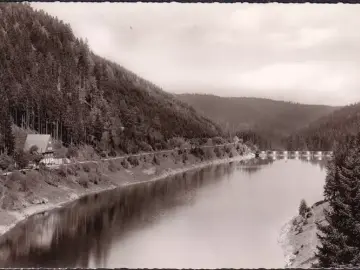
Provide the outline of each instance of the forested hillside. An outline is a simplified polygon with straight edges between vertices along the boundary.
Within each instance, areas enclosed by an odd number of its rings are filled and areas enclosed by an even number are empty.
[[[41,11],[36,11],[26,4],[0,3],[0,90],[1,124],[0,131],[2,136],[1,145],[3,149],[12,134],[7,134],[12,120],[16,125],[42,133],[48,133],[67,144],[78,144],[87,143],[113,149],[119,149],[125,152],[165,148],[167,140],[174,137],[192,138],[197,137],[212,137],[221,134],[220,128],[204,117],[197,114],[193,108],[177,100],[174,96],[163,91],[158,87],[120,66],[93,54],[87,44],[82,40],[75,37],[69,25]]]
[[[287,141],[288,148],[293,149],[327,150],[331,150],[334,146],[335,142],[342,143],[348,136],[355,135],[360,132],[360,102],[355,104],[349,105],[337,110],[330,114],[312,123],[307,127],[289,137]]]
[[[242,130],[251,130],[262,131],[267,137],[286,136],[316,120],[334,111],[336,107],[317,105],[309,105],[258,98],[232,97],[220,97],[211,95],[189,94],[177,95],[182,101],[186,102],[211,119],[223,126],[228,128],[233,131]]]

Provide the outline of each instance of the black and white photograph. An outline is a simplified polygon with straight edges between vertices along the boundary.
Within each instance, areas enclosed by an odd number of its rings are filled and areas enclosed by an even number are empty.
[[[157,2],[30,2],[0,2],[0,268],[170,268],[174,269],[261,268],[360,268],[360,4],[207,2],[203,3]]]

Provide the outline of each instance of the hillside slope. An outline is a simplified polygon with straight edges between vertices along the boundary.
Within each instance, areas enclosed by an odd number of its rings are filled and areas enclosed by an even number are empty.
[[[355,103],[336,110],[332,113],[313,122],[288,138],[287,143],[290,149],[291,148],[317,150],[331,150],[336,142],[340,143],[349,136],[354,135],[360,132],[360,103]]]
[[[0,113],[3,119],[12,119],[16,125],[34,130],[40,133],[48,133],[67,144],[73,143],[78,144],[88,143],[104,149],[120,150],[124,152],[135,152],[141,150],[168,148],[167,142],[170,138],[177,137],[191,138],[196,137],[212,137],[221,134],[220,128],[204,117],[197,114],[193,108],[177,100],[174,96],[163,91],[158,87],[120,66],[93,54],[85,42],[75,37],[69,25],[41,11],[35,11],[27,4],[0,3],[0,107],[7,108]]]
[[[314,121],[334,111],[336,107],[320,105],[309,105],[258,98],[234,97],[220,97],[211,95],[191,94],[182,94],[177,96],[183,101],[187,103],[205,115],[223,126],[227,126],[232,130],[261,130],[270,132],[276,135],[288,135]]]

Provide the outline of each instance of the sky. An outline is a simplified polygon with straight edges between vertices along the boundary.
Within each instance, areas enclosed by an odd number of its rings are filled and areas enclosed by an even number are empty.
[[[343,105],[360,101],[360,5],[335,4],[248,4],[244,3],[226,4],[213,3],[209,4],[151,3],[67,3],[63,2],[37,3],[32,2],[32,6],[37,9],[41,9],[71,25],[75,35],[88,40],[89,47],[96,53],[127,68],[171,93],[202,93],[234,97],[259,97],[313,104]]]

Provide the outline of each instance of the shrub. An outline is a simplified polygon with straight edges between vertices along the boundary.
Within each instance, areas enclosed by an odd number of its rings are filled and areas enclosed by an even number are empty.
[[[38,146],[34,145],[33,144],[30,148],[29,153],[32,155],[38,153]]]
[[[148,144],[142,141],[139,143],[139,147],[141,151],[149,152],[153,151],[152,147]]]
[[[3,199],[2,201],[1,208],[5,210],[15,210],[16,208],[16,202],[18,201],[18,197],[12,192],[9,192],[5,194]]]
[[[310,210],[308,206],[307,205],[306,201],[303,198],[300,203],[299,210],[299,215],[300,215],[305,218],[306,215],[309,211]]]
[[[125,159],[123,161],[122,159],[121,165],[124,167],[122,168],[129,169],[130,167],[130,166],[129,162]]]
[[[80,175],[77,181],[82,187],[87,188],[89,187],[89,180],[87,175],[83,173],[81,174]]]
[[[244,143],[246,144],[245,145],[252,151],[256,150],[256,146],[252,143],[254,142],[248,141]]]
[[[31,160],[30,154],[26,152],[25,153],[22,149],[18,149],[14,154],[14,159],[17,165],[20,169],[22,169],[28,166],[28,165]]]
[[[185,142],[184,138],[179,137],[175,137],[169,140],[169,147],[173,149],[173,148],[180,147],[181,147],[181,144],[182,146]]]
[[[212,141],[214,145],[223,144],[226,142],[222,137],[215,137],[211,139],[213,140]]]
[[[54,157],[57,158],[63,158],[67,157],[67,150],[66,148],[62,146],[62,143],[58,141],[55,141],[51,144],[53,145],[54,153]]]
[[[68,172],[68,168],[67,170],[66,166],[62,165],[60,165],[57,171],[59,176],[64,177],[66,177]]]
[[[214,152],[217,158],[220,158],[222,155],[221,151],[217,146],[215,149],[214,147]]]
[[[48,169],[45,165],[46,164],[40,163],[39,166],[39,170],[44,171]]]
[[[9,169],[11,166],[12,165],[14,164],[14,160],[9,156],[5,154],[1,154],[0,157],[0,169],[5,170]]]
[[[239,144],[236,149],[239,154],[242,155],[245,153],[245,149],[243,145],[239,146]]]
[[[68,166],[60,165],[66,167],[67,171],[66,169],[67,174],[72,175],[76,175],[77,174],[76,171],[75,167],[71,166]]]
[[[100,177],[99,174],[95,173],[90,173],[89,175],[88,173],[89,182],[91,182],[95,184],[96,186],[99,182]]]
[[[204,153],[204,158],[208,160],[212,159],[215,155],[213,149],[209,148],[205,148]]]
[[[67,148],[66,157],[69,158],[78,157],[78,150],[75,146],[71,145],[72,146],[69,146],[68,150]]]
[[[205,145],[208,141],[208,139],[206,138],[201,138],[199,142],[201,146],[202,145]]]
[[[39,154],[35,152],[34,151],[32,155],[31,153],[31,161],[37,165],[39,165],[41,160],[43,159],[43,155]]]
[[[116,153],[113,148],[112,150],[111,148],[111,150],[108,155],[111,157],[116,157]]]
[[[190,144],[196,146],[200,146],[201,142],[200,139],[196,138],[192,139],[190,139]]]
[[[20,185],[19,191],[20,191],[24,192],[29,191],[29,187],[27,183],[26,178],[20,171],[15,171],[12,173],[11,174],[9,178],[9,181],[13,183],[13,184],[17,182],[21,184]],[[10,189],[13,189],[13,187],[10,187]]]
[[[83,171],[88,173],[89,172],[91,171],[90,165],[87,163],[83,163],[82,166]]]
[[[37,186],[40,182],[41,179],[42,181],[42,175],[38,172],[34,170],[30,170],[32,171],[27,171],[25,178],[25,180],[27,184],[29,187],[33,186]]]
[[[90,145],[87,145],[80,147],[78,151],[78,155],[77,157],[81,160],[95,160],[99,159],[99,157],[93,147],[89,146]]]
[[[200,158],[204,156],[205,154],[204,150],[202,148],[196,147],[194,149],[193,147],[190,151],[190,153],[196,157]]]
[[[162,149],[165,149],[163,150],[167,149],[171,149],[170,145],[165,141],[161,141]]]
[[[295,217],[292,221],[292,225],[294,226],[298,224],[297,220]]]
[[[127,159],[130,164],[134,167],[138,166],[139,164],[139,162],[137,158],[135,157],[130,157]]]

